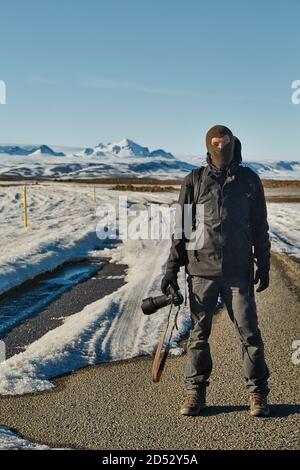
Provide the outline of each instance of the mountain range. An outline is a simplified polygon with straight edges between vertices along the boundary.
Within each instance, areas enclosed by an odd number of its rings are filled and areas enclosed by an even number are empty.
[[[206,159],[199,156],[176,156],[162,149],[149,150],[149,147],[142,146],[129,139],[124,139],[118,142],[104,144],[100,143],[93,147],[69,149],[64,147],[51,147],[45,144],[39,145],[0,145],[0,176],[17,177],[21,176],[42,177],[65,179],[74,178],[129,177],[176,178],[182,178],[194,168],[206,164]],[[282,179],[300,179],[300,162],[296,160],[286,161],[264,161],[260,162],[244,161],[243,165],[248,166],[263,178]]]

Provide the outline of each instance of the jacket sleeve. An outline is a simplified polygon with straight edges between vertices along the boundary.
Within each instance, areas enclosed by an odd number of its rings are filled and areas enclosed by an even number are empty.
[[[193,189],[192,182],[192,178],[191,173],[185,177],[182,184],[178,201],[178,204],[176,208],[175,223],[174,232],[172,236],[172,241],[171,245],[170,252],[167,263],[167,272],[178,272],[181,266],[185,265],[187,256],[186,249],[186,245],[187,239],[184,232],[184,204],[190,204],[191,200],[191,193]]]
[[[270,256],[271,246],[269,234],[269,226],[267,218],[267,210],[266,203],[263,186],[259,176],[255,174],[255,183],[256,189],[252,209],[253,242],[254,246],[254,258],[256,259],[257,265],[259,269],[263,269],[270,270]]]

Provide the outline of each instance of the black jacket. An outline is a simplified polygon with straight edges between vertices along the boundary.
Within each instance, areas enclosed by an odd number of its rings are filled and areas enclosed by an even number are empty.
[[[241,166],[241,153],[237,150],[233,161],[225,174],[220,173],[212,164],[208,154],[207,165],[195,174],[201,174],[201,183],[197,203],[204,206],[204,221],[201,226],[204,241],[203,246],[193,249],[188,249],[186,233],[183,226],[184,216],[180,220],[180,228],[176,227],[175,233],[181,232],[182,238],[172,237],[172,243],[167,264],[167,271],[177,272],[181,266],[185,265],[189,274],[203,276],[247,276],[253,269],[254,258],[258,267],[268,271],[270,267],[270,242],[268,230],[267,212],[263,186],[258,175],[249,168]],[[191,172],[185,178],[181,187],[179,202],[181,208],[193,201],[194,194],[193,176]]]

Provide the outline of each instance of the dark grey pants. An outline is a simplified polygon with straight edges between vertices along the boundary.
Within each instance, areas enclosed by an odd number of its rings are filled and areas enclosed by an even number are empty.
[[[266,396],[269,392],[268,383],[269,372],[264,358],[264,346],[258,324],[255,299],[253,289],[249,289],[249,278],[206,278],[198,276],[189,276],[188,279],[192,326],[187,348],[187,359],[185,375],[186,390],[196,390],[209,384],[208,380],[212,370],[212,362],[208,340],[210,335],[215,307],[219,293],[221,293],[231,320],[234,324],[242,345],[242,353],[246,385],[249,392],[259,392]]]

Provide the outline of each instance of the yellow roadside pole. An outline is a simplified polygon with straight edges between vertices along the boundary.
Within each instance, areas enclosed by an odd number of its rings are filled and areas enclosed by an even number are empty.
[[[24,210],[24,228],[28,229],[28,223],[27,202],[27,189],[25,185],[24,188],[23,192]]]

